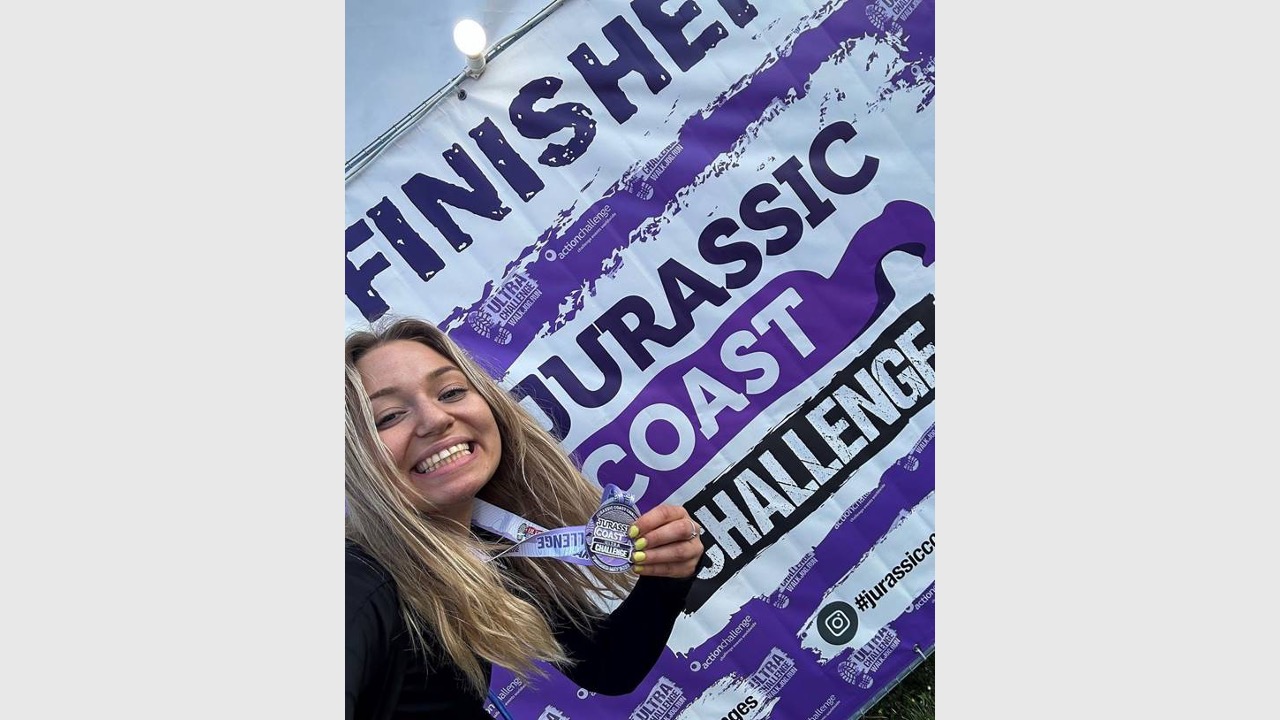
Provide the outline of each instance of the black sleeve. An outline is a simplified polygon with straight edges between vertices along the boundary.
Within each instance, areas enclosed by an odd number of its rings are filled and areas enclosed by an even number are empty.
[[[373,559],[353,546],[348,546],[346,557],[346,690],[346,720],[382,714],[373,709],[385,704],[388,694],[397,692],[399,688],[392,688],[399,680],[394,671],[393,652],[400,622],[398,599],[392,579]]]
[[[622,695],[634,691],[657,662],[664,648],[694,580],[693,576],[686,579],[641,576],[626,599],[609,615],[596,624],[594,632],[587,636],[576,630],[571,624],[561,623],[556,626],[556,636],[575,664],[564,673],[582,688],[605,695]]]

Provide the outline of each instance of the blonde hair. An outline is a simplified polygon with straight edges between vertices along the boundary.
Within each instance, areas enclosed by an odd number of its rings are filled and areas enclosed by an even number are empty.
[[[552,614],[587,632],[591,620],[603,614],[598,600],[623,597],[634,583],[634,577],[571,565],[551,559],[508,557],[497,563],[487,558],[505,545],[481,541],[453,520],[414,510],[429,503],[409,485],[378,436],[370,404],[356,365],[367,352],[394,340],[411,340],[430,347],[458,367],[491,409],[502,440],[502,453],[495,474],[477,496],[522,517],[548,528],[584,524],[600,503],[600,490],[586,478],[560,444],[461,348],[432,324],[412,319],[399,319],[368,331],[354,331],[346,339],[346,535],[385,567],[397,586],[402,614],[416,648],[426,655],[431,635],[482,697],[487,684],[480,658],[513,671],[524,680],[543,672],[534,661],[563,665],[569,661],[546,620]]]

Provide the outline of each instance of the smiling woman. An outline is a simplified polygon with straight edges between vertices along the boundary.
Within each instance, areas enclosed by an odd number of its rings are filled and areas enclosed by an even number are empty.
[[[423,321],[403,319],[349,335],[346,344],[346,449],[347,541],[346,718],[488,718],[482,703],[494,663],[526,679],[541,672],[535,661],[549,662],[584,689],[612,696],[632,692],[657,662],[688,593],[703,549],[698,528],[683,507],[662,504],[641,515],[633,508],[622,564],[586,561],[587,549],[605,545],[602,536],[589,543],[584,538],[634,501],[624,495],[610,496],[588,480],[554,438],[442,331]],[[509,541],[539,536],[553,540],[538,545],[582,548],[575,554],[522,556]],[[626,598],[608,615],[599,608],[609,599]],[[503,532],[506,521],[519,530]]]
[[[369,396],[379,437],[417,495],[416,509],[450,517],[466,528],[471,518],[472,500],[493,475],[503,451],[497,425],[490,407],[457,365],[427,345],[409,340],[393,340],[365,352],[355,364]]]

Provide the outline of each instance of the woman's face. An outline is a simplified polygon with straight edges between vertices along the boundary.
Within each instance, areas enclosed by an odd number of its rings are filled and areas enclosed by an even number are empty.
[[[433,349],[413,340],[394,340],[369,351],[355,364],[371,401],[378,434],[403,474],[421,496],[435,504],[438,513],[469,524],[474,497],[495,473],[501,453],[501,438],[490,407],[457,367]]]

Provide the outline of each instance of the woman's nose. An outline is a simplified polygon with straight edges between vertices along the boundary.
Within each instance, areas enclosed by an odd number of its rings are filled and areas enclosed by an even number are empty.
[[[414,433],[420,437],[425,437],[445,431],[452,425],[453,420],[451,415],[435,404],[428,402],[423,402],[417,414],[418,421]]]

